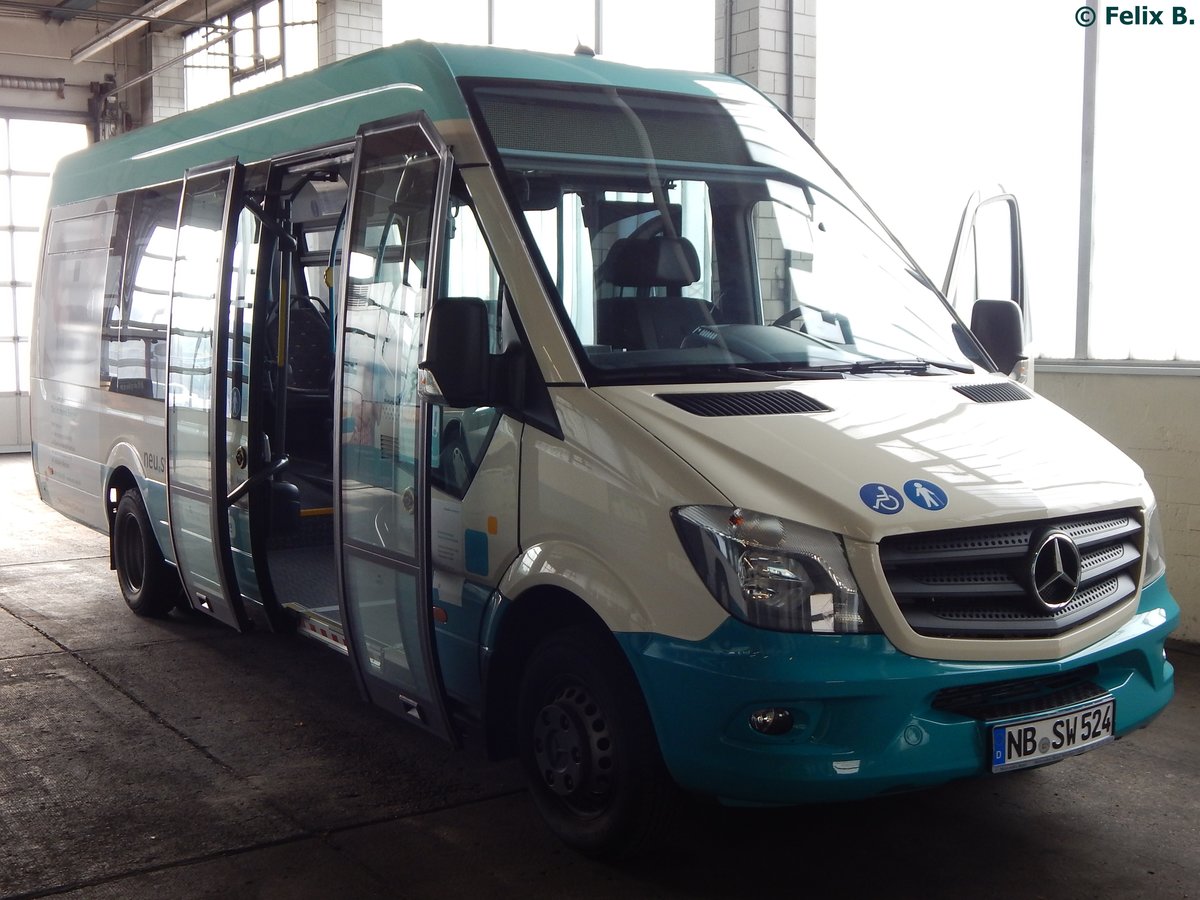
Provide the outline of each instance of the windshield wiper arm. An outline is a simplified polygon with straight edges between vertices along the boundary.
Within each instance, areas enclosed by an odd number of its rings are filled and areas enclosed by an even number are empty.
[[[782,380],[812,380],[839,379],[844,377],[844,372],[836,367],[798,365],[794,363],[754,363],[749,366],[738,367],[744,371],[753,372]]]
[[[930,361],[919,359],[909,359],[907,360],[861,360],[850,363],[821,366],[820,370],[856,374],[881,373],[928,374],[933,367],[971,375],[975,370],[971,366],[948,362]]]

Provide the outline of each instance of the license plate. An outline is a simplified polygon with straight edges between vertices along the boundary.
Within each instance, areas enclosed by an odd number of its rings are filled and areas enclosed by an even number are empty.
[[[992,729],[992,772],[998,772],[1045,764],[1061,758],[1089,750],[1114,740],[1115,700],[1109,696],[1081,707],[1036,718],[994,725]]]

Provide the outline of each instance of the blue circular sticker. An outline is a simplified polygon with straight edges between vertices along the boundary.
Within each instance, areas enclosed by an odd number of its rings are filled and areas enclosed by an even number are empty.
[[[904,499],[896,489],[888,485],[880,483],[869,483],[862,486],[859,493],[862,501],[866,506],[876,512],[887,515],[891,515],[900,511],[904,505]]]
[[[915,506],[931,511],[940,511],[946,507],[948,500],[945,490],[931,481],[923,479],[907,481],[904,485],[904,493]]]

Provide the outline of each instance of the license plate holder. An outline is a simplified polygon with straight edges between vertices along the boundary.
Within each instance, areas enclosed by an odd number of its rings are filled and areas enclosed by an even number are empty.
[[[1070,756],[1085,752],[1115,740],[1115,697],[1106,695],[1080,705],[1035,716],[1016,719],[991,724],[991,771],[996,773],[1046,764]]]

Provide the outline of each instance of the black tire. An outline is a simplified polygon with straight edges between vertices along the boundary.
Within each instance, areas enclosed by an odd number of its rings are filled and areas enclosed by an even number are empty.
[[[441,450],[441,463],[445,478],[447,491],[460,498],[464,496],[472,478],[472,466],[469,450],[460,428],[453,431],[448,440],[444,440]]]
[[[122,493],[113,522],[113,546],[115,566],[120,589],[126,603],[135,614],[147,617],[164,617],[175,607],[179,593],[179,581],[176,573],[165,561],[156,539],[140,493],[135,487]]]
[[[676,788],[663,763],[645,701],[631,669],[617,647],[578,629],[556,632],[536,648],[524,670],[518,702],[519,753],[536,803],[547,824],[565,844],[589,856],[612,859],[632,856],[644,850],[665,834],[676,800]]]

